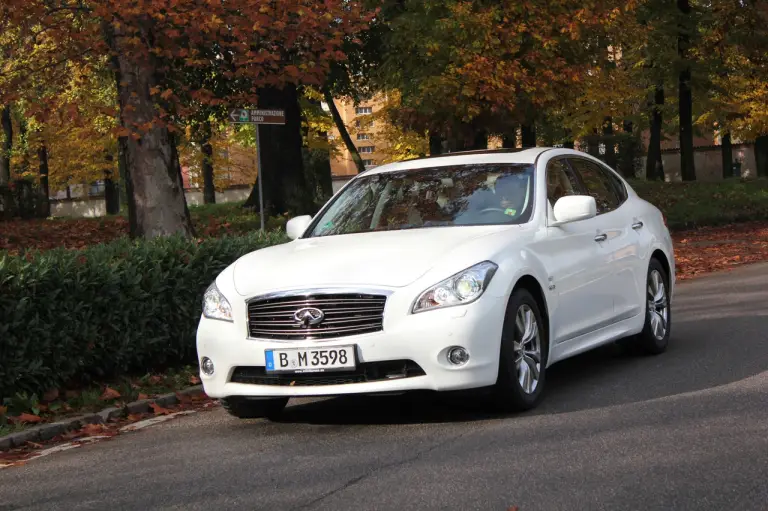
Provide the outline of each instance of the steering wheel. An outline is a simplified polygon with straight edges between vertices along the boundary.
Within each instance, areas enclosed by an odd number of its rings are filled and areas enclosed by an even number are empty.
[[[490,207],[491,208],[486,208],[479,211],[479,214],[485,214],[491,212],[498,212],[504,214],[505,214],[505,210],[500,208]]]

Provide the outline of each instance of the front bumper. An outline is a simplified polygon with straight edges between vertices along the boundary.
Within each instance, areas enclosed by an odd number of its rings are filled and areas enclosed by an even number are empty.
[[[213,398],[236,396],[269,397],[288,396],[319,396],[397,392],[413,390],[431,390],[440,391],[470,389],[492,385],[497,379],[502,326],[506,307],[506,299],[487,295],[472,304],[414,314],[391,314],[385,309],[384,330],[376,333],[322,340],[282,341],[247,339],[245,322],[230,323],[201,317],[197,333],[198,361],[207,356],[213,361],[215,370],[212,375],[200,374],[205,392]],[[420,366],[425,375],[354,383],[313,385],[305,383],[299,386],[241,383],[231,382],[236,367],[265,367],[265,349],[305,347],[329,347],[355,344],[358,364],[398,360],[410,360]],[[462,346],[470,352],[470,360],[463,366],[451,365],[447,359],[447,350],[454,346]]]

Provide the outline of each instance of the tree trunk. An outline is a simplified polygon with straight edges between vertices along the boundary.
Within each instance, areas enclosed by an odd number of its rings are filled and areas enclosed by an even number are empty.
[[[311,212],[314,208],[314,193],[307,181],[303,163],[301,113],[298,100],[298,92],[295,86],[287,85],[281,90],[270,88],[261,90],[259,94],[259,108],[286,109],[286,125],[259,125],[261,160],[261,172],[263,179],[263,188],[265,211],[271,215],[289,213],[299,215]],[[244,206],[253,207],[258,205],[258,189],[255,185]]]
[[[107,165],[104,171],[105,195],[105,205],[107,215],[114,215],[119,214],[120,208],[120,194],[119,183],[114,179],[113,168],[114,157],[111,153],[106,153],[105,158]]]
[[[635,140],[633,134],[633,121],[623,120],[623,130],[625,134],[619,139],[618,170],[621,175],[627,178],[635,178],[635,159],[636,155],[635,150]]]
[[[512,129],[502,134],[502,148],[508,149],[512,149],[516,148],[517,144],[517,136],[516,129]]]
[[[488,133],[482,129],[475,132],[471,149],[474,150],[488,150]]]
[[[646,180],[664,179],[664,174],[662,157],[661,153],[662,117],[661,107],[664,103],[664,88],[658,85],[655,89],[653,110],[651,120],[650,137],[646,162]]]
[[[732,147],[731,136],[729,132],[722,134],[722,175],[724,179],[733,177],[733,162]]]
[[[613,122],[611,117],[606,117],[603,126],[603,132],[605,148],[605,163],[614,170],[617,166],[617,161],[615,147],[615,142],[613,128]]]
[[[684,26],[680,26],[678,37],[678,55],[685,64],[679,75],[679,133],[680,141],[681,173],[683,181],[692,181],[696,179],[694,160],[692,113],[691,73],[690,64],[686,61],[689,42],[689,35]],[[689,0],[677,0],[677,5],[680,12],[689,18],[691,10]]]
[[[39,169],[40,191],[39,189],[40,203],[39,213],[42,218],[46,218],[50,216],[49,181],[48,180],[49,171],[48,162],[48,152],[45,143],[42,143],[38,149]]]
[[[442,145],[443,140],[441,135],[437,133],[430,133],[429,138],[429,150],[430,156],[434,156],[442,154],[443,150]]]
[[[0,113],[3,137],[2,146],[0,146],[0,186],[7,185],[11,182],[11,162],[10,158],[11,154],[13,138],[13,129],[11,117],[11,109],[9,105],[4,105]]]
[[[118,171],[120,179],[123,184],[124,190],[123,197],[128,210],[129,230],[130,233],[137,232],[137,223],[136,204],[132,197],[134,197],[133,186],[130,176],[127,171],[126,152],[127,154],[127,137],[118,137]]]
[[[214,204],[216,201],[214,179],[213,156],[213,149],[211,144],[212,130],[210,121],[206,120],[203,124],[200,143],[201,143],[202,155],[203,192],[204,204]]]
[[[756,172],[758,177],[768,177],[768,135],[760,135],[755,141]]]
[[[523,148],[529,148],[536,147],[536,133],[535,124],[531,123],[532,124],[521,125],[521,140]]]
[[[125,137],[125,177],[130,186],[129,205],[132,201],[135,211],[135,223],[132,227],[131,236],[149,238],[173,235],[192,236],[194,232],[187,208],[176,148],[173,138],[166,127],[151,124],[159,115],[149,91],[157,86],[155,78],[156,64],[153,56],[149,55],[136,62],[137,56],[129,54],[120,44],[120,33],[111,34],[108,28],[107,40],[116,56],[116,76],[121,126],[135,136]],[[142,28],[142,36],[149,40],[153,39],[147,22]]]
[[[366,170],[361,157],[355,145],[352,140],[340,114],[336,106],[331,93],[329,90],[325,90],[324,93],[325,100],[329,108],[336,127],[344,143],[352,158],[359,173],[360,173]]]

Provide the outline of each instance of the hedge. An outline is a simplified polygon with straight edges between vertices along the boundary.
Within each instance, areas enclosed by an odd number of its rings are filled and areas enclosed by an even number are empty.
[[[61,388],[89,381],[109,379],[121,375],[160,369],[193,362],[195,358],[195,334],[201,311],[201,296],[218,273],[239,257],[253,250],[286,241],[282,232],[263,235],[256,233],[244,236],[215,238],[198,241],[176,237],[144,241],[120,240],[79,250],[58,249],[44,252],[28,252],[19,256],[0,255],[0,401],[19,392],[40,393],[52,388]]]

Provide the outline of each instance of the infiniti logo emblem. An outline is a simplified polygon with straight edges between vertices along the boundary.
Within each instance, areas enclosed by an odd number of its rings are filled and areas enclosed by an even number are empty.
[[[321,323],[324,319],[325,315],[323,311],[319,309],[311,307],[308,307],[297,310],[294,314],[295,321],[305,328]]]

